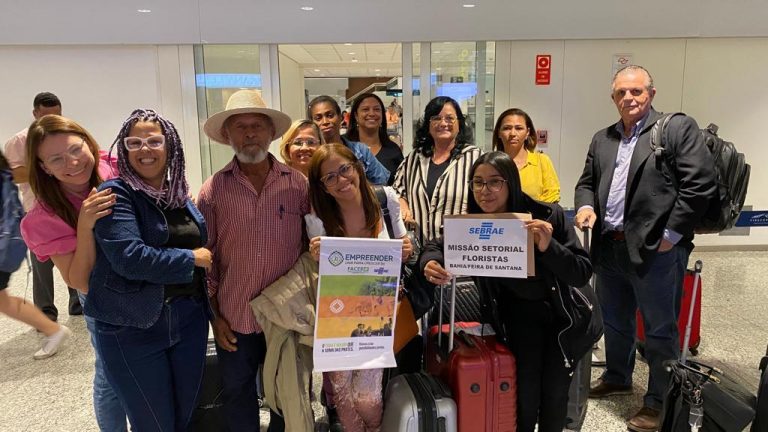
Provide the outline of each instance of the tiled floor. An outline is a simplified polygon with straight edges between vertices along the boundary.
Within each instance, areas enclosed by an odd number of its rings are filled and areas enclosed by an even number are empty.
[[[53,358],[40,361],[33,360],[32,355],[41,342],[41,337],[33,330],[5,317],[0,317],[0,431],[59,431],[88,432],[97,430],[92,411],[91,388],[93,354],[83,320],[79,317],[68,317],[65,312],[60,317],[60,321],[71,327],[75,334],[65,349]],[[757,365],[768,343],[768,284],[762,270],[768,268],[768,252],[701,252],[691,256],[691,264],[696,258],[704,261],[703,283],[702,338],[699,358],[703,361],[719,365],[727,372],[737,376],[755,390],[759,376]],[[639,361],[635,381],[637,389],[634,395],[590,402],[584,431],[623,431],[625,419],[639,406],[647,377],[647,368]],[[19,271],[11,280],[10,294],[31,298],[31,288],[25,289],[25,274]],[[57,304],[62,311],[66,311],[64,286],[60,279],[57,286]],[[592,373],[596,378],[600,370],[595,368]]]

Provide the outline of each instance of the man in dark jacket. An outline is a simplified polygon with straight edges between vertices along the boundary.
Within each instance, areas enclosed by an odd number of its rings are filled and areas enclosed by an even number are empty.
[[[651,129],[661,115],[651,107],[656,92],[650,72],[639,66],[629,66],[617,72],[613,80],[611,96],[622,118],[619,122],[597,132],[593,137],[582,174],[575,189],[576,225],[595,229],[591,252],[597,278],[596,285],[605,324],[606,370],[596,386],[590,390],[590,398],[632,393],[632,377],[634,366],[635,311],[638,307],[645,322],[646,342],[645,352],[650,368],[648,387],[642,409],[628,421],[628,429],[642,432],[658,430],[660,410],[669,379],[663,363],[680,355],[677,325],[683,278],[692,244],[694,227],[706,209],[715,190],[713,162],[694,119],[686,116],[676,116],[670,120],[664,151],[655,153],[650,146]]]

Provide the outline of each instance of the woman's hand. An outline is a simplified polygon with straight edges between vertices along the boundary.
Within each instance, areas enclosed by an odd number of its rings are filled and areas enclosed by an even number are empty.
[[[430,260],[426,265],[424,271],[424,275],[428,282],[438,285],[441,285],[449,283],[451,279],[451,274],[447,272],[439,262],[435,260]]]
[[[533,236],[535,245],[540,252],[546,251],[552,239],[553,228],[551,224],[545,221],[536,219],[525,222],[526,227]]]
[[[410,208],[408,203],[402,196],[399,200],[401,217],[403,221],[406,226],[412,226],[415,222]]]
[[[194,262],[195,266],[203,268],[208,271],[211,270],[212,266],[213,255],[208,249],[204,248],[198,248],[193,250]]]
[[[401,239],[403,243],[402,248],[402,261],[404,262],[408,260],[411,256],[413,253],[413,245],[409,237],[405,236],[401,238]]]
[[[319,236],[311,239],[309,245],[309,251],[314,260],[319,262],[320,254],[320,238]]]
[[[83,201],[78,218],[78,225],[87,230],[93,230],[96,221],[101,218],[111,213],[111,207],[116,203],[116,195],[112,193],[110,188],[98,192],[94,187],[90,192],[87,198]]]

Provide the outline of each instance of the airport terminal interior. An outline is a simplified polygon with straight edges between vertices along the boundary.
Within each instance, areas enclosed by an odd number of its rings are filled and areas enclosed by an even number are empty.
[[[623,65],[640,64],[652,72],[657,93],[652,106],[662,112],[686,112],[702,127],[715,122],[723,139],[734,142],[752,166],[750,186],[739,226],[721,233],[697,236],[689,267],[697,260],[704,262],[700,345],[696,359],[719,367],[755,392],[760,378],[758,366],[768,344],[768,284],[763,270],[768,268],[768,188],[768,173],[758,165],[768,157],[762,126],[768,116],[768,104],[763,91],[768,70],[768,6],[759,2],[716,2],[648,0],[641,6],[622,1],[609,8],[599,0],[586,0],[578,7],[550,0],[528,4],[498,0],[393,0],[378,3],[346,0],[228,1],[141,0],[111,4],[95,0],[71,0],[66,7],[54,0],[5,4],[0,16],[0,143],[31,123],[32,97],[43,90],[58,94],[65,115],[85,125],[103,150],[109,149],[123,120],[135,107],[153,108],[175,123],[185,147],[187,178],[195,195],[205,180],[232,160],[232,149],[209,140],[202,128],[207,118],[224,109],[230,95],[245,88],[259,90],[268,106],[285,112],[294,120],[307,117],[307,103],[318,95],[330,95],[346,111],[361,93],[375,93],[398,116],[388,124],[388,135],[408,155],[427,102],[438,95],[454,97],[466,115],[476,145],[485,152],[492,149],[491,137],[498,114],[510,107],[525,109],[535,121],[540,151],[550,157],[561,181],[561,206],[573,209],[575,188],[593,133],[619,120],[610,95],[611,78]],[[32,359],[43,335],[20,323],[0,315],[0,431],[96,431],[91,392],[94,354],[82,316],[68,316],[66,285],[56,273],[56,299],[61,321],[75,334],[55,357],[38,361]],[[583,432],[624,431],[627,419],[641,403],[649,369],[638,360],[634,394],[589,401]],[[32,301],[32,278],[25,263],[11,278],[8,293]],[[316,377],[314,408],[319,430],[328,430]],[[592,375],[595,380],[603,369],[593,366]],[[279,140],[270,149],[279,158]]]

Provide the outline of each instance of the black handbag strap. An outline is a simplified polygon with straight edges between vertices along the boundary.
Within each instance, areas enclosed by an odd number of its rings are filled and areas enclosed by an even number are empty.
[[[392,223],[391,216],[389,212],[387,196],[383,186],[379,185],[373,185],[374,191],[376,197],[379,202],[380,207],[387,231],[390,239],[394,238],[394,231]]]

